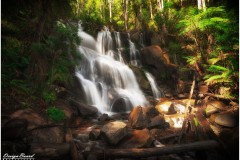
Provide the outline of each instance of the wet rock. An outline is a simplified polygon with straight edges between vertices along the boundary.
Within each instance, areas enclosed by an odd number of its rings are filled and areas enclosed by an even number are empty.
[[[97,140],[100,139],[100,135],[101,131],[100,129],[93,129],[89,134],[89,139],[93,140]]]
[[[101,134],[105,140],[109,143],[113,145],[115,145],[127,135],[127,125],[125,123],[118,121],[114,121],[116,122],[110,122],[103,126],[101,130]]]
[[[233,127],[237,126],[237,119],[236,115],[230,112],[224,112],[222,113],[211,115],[210,119],[216,123],[216,124],[226,127]]]
[[[57,126],[58,127],[51,127],[45,126],[47,127],[38,128],[30,131],[27,135],[27,141],[30,143],[63,143],[65,139],[65,134],[64,136],[63,130],[62,128]]]
[[[142,108],[143,114],[145,121],[150,121],[151,119],[152,118],[158,115],[159,115],[159,113],[156,108],[152,106],[147,106],[149,107],[144,107]]]
[[[159,111],[158,112],[162,114],[167,114],[172,103],[171,101],[166,101],[168,100],[160,102],[157,106],[156,104],[155,108]]]
[[[148,123],[147,127],[151,129],[152,128],[159,128],[164,127],[165,122],[164,117],[165,116],[159,115],[157,116],[156,116],[153,118],[151,118],[150,123]]]
[[[23,110],[19,110],[10,115],[11,118],[16,118],[23,119],[27,120],[28,124],[27,130],[28,129],[29,130],[35,128],[39,127],[37,126],[45,125],[47,124],[46,120],[37,113],[31,109],[25,109]]]
[[[169,57],[167,52],[166,52],[157,45],[153,45],[143,48],[141,51],[142,61],[144,65],[152,66],[151,67],[152,73],[158,77],[162,76],[164,74],[167,81],[166,82],[169,86],[172,89],[176,89],[177,80],[178,74],[177,70],[178,70],[176,65],[170,63]]]
[[[182,114],[185,113],[186,107],[186,105],[178,102],[172,102],[173,107],[174,105],[174,110],[178,113]]]
[[[134,73],[140,86],[140,87],[144,92],[145,94],[145,92],[150,93],[151,96],[152,94],[152,92],[150,84],[146,77],[144,72],[141,68],[134,66],[130,66],[130,67]]]
[[[83,143],[87,143],[89,140],[89,135],[87,134],[82,134],[80,133],[76,135],[75,138]]]
[[[167,114],[169,115],[174,114],[178,113],[177,112],[173,104],[171,104],[169,108]]]
[[[205,111],[206,116],[208,117],[212,114],[216,113],[220,111],[220,109],[210,105],[208,105]]]
[[[129,99],[127,97],[123,98],[125,97],[121,97],[117,99],[113,102],[113,103],[111,107],[111,112],[117,112],[115,113],[124,112],[128,111],[130,106],[131,106],[130,103]]]
[[[129,119],[129,124],[132,128],[137,129],[141,129],[145,127],[145,123],[142,107],[140,106],[138,106],[134,108],[133,109],[130,113],[129,117],[128,121]]]
[[[27,120],[23,119],[19,119],[16,118],[12,119],[7,122],[6,123],[1,129],[2,129],[2,140],[13,140],[22,139],[25,135],[27,130],[27,126],[28,124]]]
[[[130,137],[124,139],[121,143],[119,147],[120,148],[135,148],[150,147],[152,145],[153,139],[150,134],[150,133],[148,129],[144,129],[142,130],[135,130],[132,132]]]
[[[72,99],[69,101],[70,105],[73,105],[71,106],[76,107],[80,115],[84,117],[95,116],[97,115],[98,111],[98,109],[96,107],[85,104]]]
[[[105,113],[103,114],[98,117],[98,121],[101,123],[103,123],[111,118],[108,116],[109,115]]]
[[[219,101],[212,101],[208,102],[207,106],[208,105],[218,108],[222,110],[223,108],[224,110],[226,106],[223,102]]]
[[[110,118],[114,120],[127,120],[129,115],[126,113],[118,113],[113,115],[110,117]]]
[[[191,100],[187,99],[182,99],[178,100],[175,100],[173,101],[179,104],[181,104],[185,106],[189,103],[189,105],[194,106],[195,100],[196,99],[189,99]]]
[[[208,91],[208,86],[203,84],[199,86],[198,89],[200,94],[207,93]]]
[[[206,111],[205,109],[206,116],[210,116],[211,114],[216,113],[220,111],[225,109],[225,104],[224,104],[220,101],[212,101],[210,102],[207,103]]]
[[[185,111],[185,105],[179,101],[180,102],[176,101],[162,101],[164,102],[160,102],[158,105],[157,104],[155,108],[161,113],[163,114],[167,114],[169,115],[179,113],[184,113]]]
[[[187,94],[178,94],[178,98],[183,99],[187,98]]]

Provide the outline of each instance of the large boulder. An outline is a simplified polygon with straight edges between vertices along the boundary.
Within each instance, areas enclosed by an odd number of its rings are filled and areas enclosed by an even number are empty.
[[[124,139],[119,146],[121,148],[136,148],[149,147],[151,146],[154,139],[152,138],[150,133],[148,129],[145,129],[141,130],[136,130],[132,131],[131,136],[128,136],[130,137]]]
[[[25,119],[28,123],[28,127],[27,128],[28,130],[39,127],[39,126],[46,125],[47,123],[45,119],[36,112],[31,109],[25,109],[23,110],[19,110],[13,113],[10,117],[13,118]]]
[[[92,116],[96,116],[98,112],[98,109],[96,107],[88,105],[72,99],[69,100],[70,105],[76,108],[77,108],[79,114],[84,117]]]
[[[110,122],[103,126],[101,130],[101,134],[106,141],[110,144],[115,145],[121,140],[128,134],[127,130],[127,126],[124,122],[118,121],[114,121],[116,122]]]
[[[170,101],[166,100],[166,101],[159,102],[155,107],[158,111],[159,113],[163,114],[167,114],[171,105],[172,105],[172,101]]]
[[[141,106],[138,106],[134,108],[133,109],[130,113],[128,121],[130,126],[131,127],[135,129],[143,129],[146,125],[145,126],[145,121],[143,113],[143,110]]]
[[[226,127],[234,127],[238,125],[238,119],[237,121],[238,115],[238,113],[234,113],[230,111],[231,112],[224,112],[216,114],[214,114],[210,116],[210,120],[214,122],[219,125]]]
[[[152,118],[158,116],[159,114],[159,113],[155,107],[153,106],[146,106],[148,107],[143,107],[142,109],[144,120],[146,125],[148,125],[148,123],[150,123]]]
[[[165,123],[165,120],[163,115],[160,115],[156,116],[150,119],[150,124],[149,122],[147,127],[150,129],[153,128],[160,128],[164,127]]]
[[[65,136],[63,130],[63,128],[58,126],[54,127],[48,126],[50,127],[46,126],[44,127],[35,129],[28,132],[27,137],[27,141],[31,143],[63,143],[64,141]]]
[[[226,109],[226,108],[225,104],[220,101],[210,101],[209,103],[208,101],[206,108],[205,113],[206,111],[206,116],[210,116],[212,114],[216,113],[225,109]]]

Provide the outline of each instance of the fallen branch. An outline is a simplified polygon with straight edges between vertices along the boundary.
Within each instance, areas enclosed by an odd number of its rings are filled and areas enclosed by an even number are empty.
[[[169,136],[160,137],[159,140],[161,140],[159,141],[168,139],[178,137],[182,134],[178,133],[174,133],[176,134],[167,135]]]
[[[180,144],[168,146],[157,148],[146,148],[140,149],[136,148],[130,149],[111,149],[105,150],[105,157],[108,158],[143,158],[156,156],[160,156],[160,155],[176,153],[193,151],[200,150],[205,150],[212,149],[218,147],[218,143],[216,141],[212,140],[207,140],[209,141],[202,141],[185,144]]]

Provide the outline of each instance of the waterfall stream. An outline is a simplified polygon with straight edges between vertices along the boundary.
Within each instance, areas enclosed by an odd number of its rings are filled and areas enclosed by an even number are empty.
[[[158,98],[162,97],[162,95],[159,89],[158,88],[157,84],[155,80],[154,76],[145,70],[144,71],[144,72],[149,82],[153,93],[153,97],[156,99],[160,99]]]
[[[124,107],[128,112],[133,107],[139,105],[144,106],[148,104],[148,103],[143,93],[140,89],[135,76],[133,72],[127,65],[122,62],[121,57],[119,52],[114,51],[113,44],[113,40],[110,32],[106,29],[99,32],[96,40],[91,36],[83,31],[80,25],[78,34],[82,40],[81,39],[81,44],[78,48],[82,56],[82,60],[76,70],[76,75],[81,83],[85,94],[87,103],[90,105],[96,106],[101,113],[105,112],[110,113],[114,110],[114,107]],[[129,106],[118,106],[118,99],[125,102],[124,104]]]
[[[131,65],[138,66],[136,67],[141,67],[141,60],[139,51],[136,47],[134,43],[132,42],[129,33],[128,35],[129,46],[130,52],[130,61]]]

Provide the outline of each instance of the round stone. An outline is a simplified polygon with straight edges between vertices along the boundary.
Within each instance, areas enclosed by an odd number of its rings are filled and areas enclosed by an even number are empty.
[[[215,123],[216,123],[222,126],[229,127],[234,127],[238,124],[237,123],[235,116],[230,113],[223,113],[225,114],[220,114],[216,115],[215,119]]]

